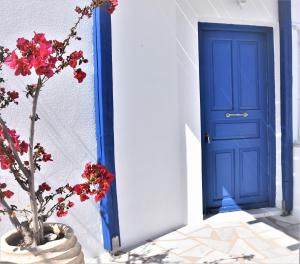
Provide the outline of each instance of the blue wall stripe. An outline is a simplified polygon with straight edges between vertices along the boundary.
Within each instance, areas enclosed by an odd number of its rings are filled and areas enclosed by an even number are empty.
[[[291,10],[291,0],[278,0],[279,13],[280,33],[280,56],[281,64],[280,62],[281,70],[281,120],[282,142],[282,174],[283,196],[284,213],[289,215],[293,208],[293,135],[292,112],[292,33]]]
[[[99,8],[94,11],[94,24],[93,28],[94,40],[94,72],[95,103],[96,125],[97,146],[98,162],[104,164],[115,176],[114,143],[113,112],[113,90],[112,67],[112,56],[111,33],[111,19],[110,14],[106,11]],[[113,241],[113,237],[117,239],[120,246],[120,235],[118,213],[117,195],[116,188],[116,181],[114,181],[109,192],[102,201],[100,207],[102,222],[104,248],[109,251],[115,250]]]

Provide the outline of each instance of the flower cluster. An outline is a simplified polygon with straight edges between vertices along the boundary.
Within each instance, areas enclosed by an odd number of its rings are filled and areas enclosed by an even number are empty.
[[[33,157],[35,168],[37,168],[39,170],[41,169],[40,162],[46,162],[53,161],[52,156],[51,154],[46,152],[44,148],[45,147],[42,147],[40,143],[37,143],[34,148],[34,152]],[[28,166],[30,164],[24,164]]]
[[[3,87],[0,87],[0,109],[4,109],[5,108],[11,103],[18,104],[17,100],[19,97],[19,93],[15,91],[5,91],[7,90]]]
[[[50,191],[51,189],[51,187],[45,182],[40,185],[39,186],[38,191],[42,193],[46,191]]]
[[[110,14],[112,14],[115,10],[118,5],[118,0],[93,0],[92,3],[92,5],[81,8],[78,5],[75,9],[75,11],[79,14],[83,16],[91,17],[92,16],[92,12],[95,7],[105,7]]]
[[[105,194],[109,189],[111,183],[114,177],[113,176],[111,172],[104,166],[100,164],[93,164],[90,163],[86,164],[85,169],[82,175],[82,176],[86,181],[85,183],[76,185],[73,187],[73,191],[78,195],[80,195],[80,201],[84,201],[88,199],[87,195],[94,196],[95,201],[97,202],[102,198],[103,198]]]
[[[44,33],[34,33],[34,37],[30,40],[26,39],[22,37],[17,40],[16,50],[12,51],[5,59],[5,64],[15,71],[15,75],[20,75],[24,76],[31,75],[33,68],[37,76],[48,79],[52,77],[53,75],[59,73],[64,68],[68,66],[72,67],[74,70],[74,77],[81,83],[86,76],[86,74],[79,68],[75,69],[76,66],[81,64],[82,62],[87,63],[87,61],[83,56],[82,51],[75,51],[66,59],[62,58],[65,53],[65,45],[61,42],[57,40],[47,40]]]
[[[67,215],[68,214],[68,210],[74,206],[75,204],[71,201],[66,201],[66,199],[61,197],[57,199],[58,205],[57,203],[56,211],[56,215],[59,217],[63,217]]]
[[[17,50],[19,51],[19,55],[15,50],[6,58],[5,62],[10,68],[15,70],[15,75],[19,75],[26,76],[31,74],[31,69],[34,68],[37,75],[41,76],[45,76],[50,79],[54,74],[54,70],[57,59],[53,56],[54,50],[51,41],[48,41],[43,33],[35,33],[31,41],[24,38],[19,38],[17,41]]]
[[[65,196],[58,198],[58,203],[56,209],[56,213],[58,217],[66,216],[69,209],[74,206],[74,203],[70,201],[67,201],[68,198],[75,194],[79,196],[81,202],[87,201],[90,197],[94,197],[95,201],[98,202],[103,198],[108,191],[110,187],[112,180],[113,182],[114,177],[105,166],[98,164],[94,164],[88,163],[85,167],[82,177],[86,181],[83,183],[74,185],[73,187],[67,185],[65,189],[61,189],[62,194]]]
[[[14,155],[13,155],[11,147],[5,136],[4,132],[1,126],[0,127],[0,163],[1,169],[6,170],[11,168],[11,166],[15,161]],[[28,152],[29,146],[24,140],[20,140],[20,136],[16,133],[16,130],[12,129],[13,130],[8,129],[8,133],[17,152],[21,155]]]

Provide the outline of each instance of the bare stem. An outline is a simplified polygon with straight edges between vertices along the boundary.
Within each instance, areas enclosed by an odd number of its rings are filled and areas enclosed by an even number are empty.
[[[15,226],[15,227],[19,232],[21,229],[21,224],[15,214],[13,210],[12,209],[5,200],[4,198],[0,198],[0,205],[4,208],[8,215],[11,223]]]
[[[42,81],[40,77],[39,76],[37,87],[33,98],[32,107],[32,113],[30,119],[30,126],[29,149],[29,157],[30,169],[29,186],[29,190],[30,202],[32,214],[33,236],[33,240],[34,246],[38,245],[43,243],[43,238],[42,229],[39,227],[41,226],[39,222],[37,203],[37,197],[35,191],[35,177],[34,150],[34,144],[35,128],[35,124],[37,120],[37,105],[40,91],[42,87]]]
[[[4,198],[0,198],[0,205],[4,208],[6,213],[8,214],[10,221],[14,226],[18,232],[20,232],[24,239],[24,242],[29,245],[32,243],[32,236],[30,231],[29,226],[27,222],[24,222],[20,223],[20,222],[16,216],[15,210],[12,209],[5,200]]]

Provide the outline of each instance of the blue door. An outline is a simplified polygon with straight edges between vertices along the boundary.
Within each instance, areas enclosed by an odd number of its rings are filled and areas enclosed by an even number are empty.
[[[204,194],[205,208],[210,211],[224,211],[274,206],[274,185],[271,180],[275,178],[273,156],[275,133],[270,128],[274,127],[274,106],[272,71],[272,52],[267,33],[261,28],[237,26],[210,24],[200,24],[199,29],[200,70],[202,127]]]

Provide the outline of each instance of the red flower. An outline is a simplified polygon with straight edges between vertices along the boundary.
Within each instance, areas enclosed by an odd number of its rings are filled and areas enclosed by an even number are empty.
[[[70,58],[73,59],[78,60],[83,57],[83,51],[81,50],[79,51],[75,51],[71,53]]]
[[[17,45],[16,45],[19,50],[25,52],[27,52],[28,51],[30,47],[30,43],[29,40],[26,39],[22,37],[22,38],[17,39]]]
[[[4,170],[10,169],[10,167],[12,163],[11,159],[5,155],[0,155],[0,161],[1,169]]]
[[[15,91],[8,91],[7,94],[11,99],[11,100],[15,100],[19,98],[19,93]]]
[[[53,68],[52,70],[50,66],[49,68],[49,65],[45,65],[47,66],[40,66],[36,68],[36,74],[39,75],[44,75],[48,78],[51,78],[54,74]]]
[[[75,68],[77,65],[77,60],[73,59],[72,58],[69,62],[70,67]]]
[[[115,10],[118,4],[118,0],[108,0],[110,1],[108,10],[111,15]]]
[[[53,160],[51,157],[52,155],[47,153],[43,153],[43,157],[42,158],[44,162],[50,161],[54,161]]]
[[[63,217],[67,215],[68,213],[69,212],[65,211],[62,209],[63,210],[58,210],[56,214],[57,214],[58,217]]]
[[[24,141],[22,141],[19,146],[19,150],[17,151],[19,151],[22,156],[23,154],[28,152],[29,145]]]
[[[89,197],[84,193],[83,192],[80,196],[80,201],[83,202],[89,199]]]
[[[11,191],[8,190],[3,192],[4,197],[8,198],[9,199],[15,194]]]
[[[58,201],[58,203],[62,203],[66,200],[65,199],[61,197],[57,199]]]
[[[9,66],[11,69],[15,69],[16,65],[17,67],[18,57],[15,51],[13,51],[10,56],[8,56],[5,60],[5,64]]]
[[[46,191],[50,191],[51,189],[51,187],[45,182],[40,185],[39,186],[39,190],[43,192]]]
[[[43,33],[35,33],[34,38],[33,36],[33,41],[36,43],[44,42],[46,41],[45,34]]]
[[[78,195],[80,195],[82,193],[85,188],[84,184],[78,184],[74,186],[73,187],[73,191]]]
[[[95,201],[98,202],[104,197],[104,196],[103,192],[98,192],[95,197]]]
[[[5,61],[5,62],[10,68],[15,70],[15,75],[17,75],[17,76],[21,74],[23,76],[29,75],[31,74],[30,69],[32,67],[29,63],[27,59],[23,57],[22,58],[18,58],[17,54],[13,51],[10,56],[7,57]]]
[[[69,207],[70,208],[74,206],[74,203],[71,201],[69,201],[67,205],[67,207]]]
[[[86,76],[86,75],[87,74],[80,69],[76,69],[78,70],[74,71],[74,78],[76,78],[80,84],[81,83],[82,83]]]

